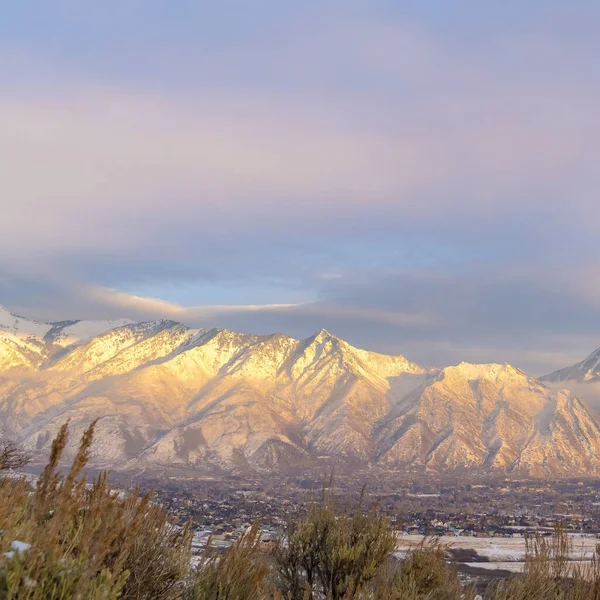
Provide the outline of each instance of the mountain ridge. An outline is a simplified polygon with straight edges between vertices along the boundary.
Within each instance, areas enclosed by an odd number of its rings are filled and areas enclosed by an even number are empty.
[[[224,472],[279,471],[332,462],[348,465],[376,465],[393,470],[424,469],[441,471],[450,469],[499,470],[509,473],[544,475],[592,474],[600,472],[600,429],[594,416],[575,395],[567,391],[552,391],[541,381],[508,364],[460,364],[439,369],[424,368],[400,355],[387,355],[359,349],[323,329],[302,341],[283,334],[261,335],[245,334],[223,329],[200,330],[166,319],[139,323],[105,322],[63,322],[51,325],[21,319],[0,311],[0,418],[6,430],[21,439],[31,451],[44,454],[59,427],[69,418],[75,440],[93,419],[99,419],[93,458],[96,464],[113,468],[183,468]],[[70,343],[55,343],[51,330]]]
[[[584,382],[596,382],[600,381],[600,347],[582,361],[564,369],[560,369],[542,377],[541,380],[555,383],[559,383],[571,381]]]

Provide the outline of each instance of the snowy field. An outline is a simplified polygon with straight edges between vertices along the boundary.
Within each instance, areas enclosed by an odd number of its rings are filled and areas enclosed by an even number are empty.
[[[525,538],[488,538],[466,537],[439,537],[439,541],[443,545],[454,550],[469,551],[476,554],[465,559],[464,565],[481,569],[492,570],[504,570],[514,572],[522,572],[525,558]],[[575,561],[585,561],[591,559],[599,540],[593,536],[569,536],[572,544],[571,559]],[[404,535],[399,537],[399,544],[397,554],[398,558],[405,556],[407,552],[416,547],[423,541],[424,537],[419,535]]]

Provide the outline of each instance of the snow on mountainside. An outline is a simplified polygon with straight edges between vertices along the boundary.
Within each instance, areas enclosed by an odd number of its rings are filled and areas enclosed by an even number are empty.
[[[68,321],[48,323],[31,320],[13,314],[0,305],[0,370],[39,368],[42,364],[59,350],[83,343],[109,330],[132,322],[125,319],[109,321]]]
[[[346,466],[376,463],[391,469],[501,469],[508,472],[539,474],[600,473],[600,431],[594,418],[577,398],[566,390],[554,392],[541,382],[508,365],[475,365],[464,363],[440,371],[422,368],[401,356],[390,356],[358,349],[324,330],[302,341],[282,334],[258,336],[217,329],[200,331],[166,319],[142,323],[74,322],[42,324],[3,315],[4,332],[0,332],[0,422],[32,450],[45,454],[58,428],[69,418],[74,441],[92,419],[99,419],[94,450],[95,463],[110,467],[162,469],[172,467],[238,472],[293,468],[333,461]],[[60,340],[78,340],[64,347]]]
[[[41,340],[52,327],[50,324],[30,320],[14,315],[0,305],[0,332],[6,332],[19,339],[25,339],[31,337]]]
[[[44,357],[39,346],[30,342],[28,343],[12,333],[6,333],[0,332],[0,371],[9,370],[35,369],[43,361]]]
[[[436,468],[501,468],[507,471],[541,475],[545,473],[565,474],[595,472],[600,468],[600,430],[594,418],[577,398],[566,390],[553,392],[542,383],[510,365],[476,365],[462,363],[458,366],[445,368],[431,381],[412,393],[410,400],[400,403],[390,414],[378,435],[377,444],[377,459],[392,466],[421,465]]]
[[[599,348],[582,361],[572,366],[554,372],[541,378],[544,381],[560,383],[569,381],[582,382],[595,382],[600,381],[600,348]]]
[[[63,326],[62,323],[55,323],[47,335],[55,345],[66,347],[84,342],[115,328],[132,323],[132,321],[125,319],[103,321],[99,320],[79,321],[74,321]]]

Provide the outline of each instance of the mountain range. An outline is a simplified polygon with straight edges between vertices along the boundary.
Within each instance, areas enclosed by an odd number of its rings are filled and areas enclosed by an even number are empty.
[[[302,341],[282,334],[259,336],[218,329],[197,330],[167,319],[134,324],[129,321],[70,321],[46,323],[27,320],[0,308],[0,421],[5,435],[16,437],[37,455],[45,456],[58,429],[68,418],[74,441],[91,420],[99,419],[92,460],[99,466],[126,469],[191,469],[204,472],[240,473],[302,469],[315,465],[378,466],[392,470],[419,469],[489,471],[534,475],[598,474],[600,470],[600,427],[593,413],[571,392],[538,380],[507,364],[461,364],[440,369],[424,368],[404,358],[358,349],[324,330]],[[548,376],[547,382],[565,381],[573,377],[599,377],[600,351],[596,358]]]

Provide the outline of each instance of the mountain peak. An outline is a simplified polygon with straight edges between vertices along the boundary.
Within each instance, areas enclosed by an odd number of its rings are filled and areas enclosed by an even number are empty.
[[[584,360],[569,367],[555,371],[541,378],[543,381],[547,381],[557,383],[569,381],[584,382],[596,381],[600,380],[600,347],[584,359]]]
[[[469,379],[490,378],[496,379],[508,377],[527,378],[527,375],[519,369],[507,363],[471,363],[463,361],[457,365],[444,368],[440,373],[441,376],[454,376],[458,375]]]
[[[315,333],[310,339],[313,341],[319,342],[334,340],[340,340],[324,328],[322,329]]]

